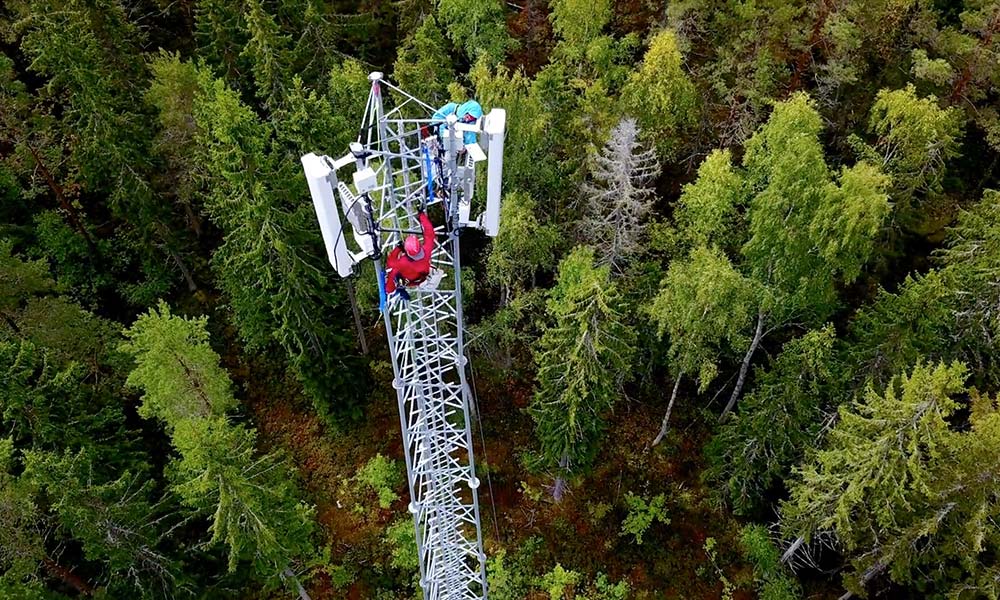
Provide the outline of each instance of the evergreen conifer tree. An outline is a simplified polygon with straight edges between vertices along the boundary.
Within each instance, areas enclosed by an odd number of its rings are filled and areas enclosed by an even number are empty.
[[[559,478],[588,467],[597,451],[604,425],[603,416],[612,407],[631,368],[635,334],[627,322],[617,285],[609,280],[609,267],[594,267],[595,255],[592,248],[578,247],[560,263],[557,286],[551,290],[546,311],[554,323],[544,333],[538,344],[536,359],[538,366],[538,388],[529,408],[541,447],[540,457],[542,464],[556,472]],[[560,495],[562,482],[557,478],[556,497]]]

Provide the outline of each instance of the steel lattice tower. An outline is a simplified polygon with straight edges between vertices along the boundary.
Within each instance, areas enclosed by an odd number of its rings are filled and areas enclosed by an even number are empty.
[[[302,158],[330,258],[342,276],[352,273],[352,265],[370,256],[375,262],[381,299],[380,306],[389,343],[411,501],[408,509],[413,515],[420,561],[420,583],[427,600],[486,599],[486,558],[483,551],[470,415],[471,394],[466,380],[459,235],[464,227],[478,227],[496,235],[505,112],[496,108],[473,125],[462,125],[454,118],[432,120],[433,108],[372,73],[372,85],[357,143],[351,144],[350,153],[337,160],[310,154]],[[384,256],[408,233],[420,233],[416,204],[440,206],[432,262],[434,271],[428,282],[410,290],[409,303],[385,298]],[[489,196],[487,209],[478,220],[469,219],[477,163],[487,159],[478,142],[473,149],[461,141],[466,132],[474,132],[489,141]],[[352,228],[359,253],[347,248],[333,190],[337,190],[341,212]],[[353,188],[337,177],[338,171],[353,164]]]

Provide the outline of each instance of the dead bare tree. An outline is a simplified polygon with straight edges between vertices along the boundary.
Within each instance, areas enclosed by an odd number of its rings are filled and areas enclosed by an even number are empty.
[[[611,265],[613,269],[620,270],[627,261],[641,250],[647,218],[650,212],[654,193],[651,185],[661,169],[652,149],[644,149],[635,119],[625,117],[614,127],[604,148],[591,159],[589,178],[581,186],[583,216],[578,224],[579,240],[600,250],[596,257],[598,265]]]

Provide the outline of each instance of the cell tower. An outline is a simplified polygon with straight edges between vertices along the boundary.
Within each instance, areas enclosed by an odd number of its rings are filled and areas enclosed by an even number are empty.
[[[447,116],[383,79],[381,72],[368,75],[372,85],[358,138],[343,157],[333,158],[310,153],[301,158],[330,260],[341,277],[348,277],[357,263],[372,258],[377,273],[381,310],[389,343],[403,439],[404,453],[419,555],[420,583],[426,600],[487,599],[486,558],[483,549],[470,417],[470,394],[466,379],[459,234],[466,227],[480,228],[491,236],[497,235],[506,113],[498,108],[477,119],[461,123],[453,113]],[[432,274],[419,287],[409,288],[410,302],[386,296],[385,257],[408,233],[421,234],[416,210],[418,205],[441,207],[432,256]],[[471,214],[477,166],[485,162],[487,198],[486,207],[476,219]],[[348,248],[344,225],[349,223],[355,248]],[[351,170],[350,184],[344,181],[347,168]]]

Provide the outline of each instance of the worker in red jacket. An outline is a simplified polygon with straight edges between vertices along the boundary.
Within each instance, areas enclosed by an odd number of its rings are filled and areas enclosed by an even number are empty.
[[[435,240],[435,234],[433,225],[425,212],[421,210],[418,217],[422,228],[423,240],[422,244],[416,235],[411,234],[406,237],[401,247],[397,246],[389,254],[386,261],[386,293],[391,294],[396,291],[403,300],[409,301],[409,293],[402,286],[416,286],[423,282],[429,274],[431,269],[431,257]]]

